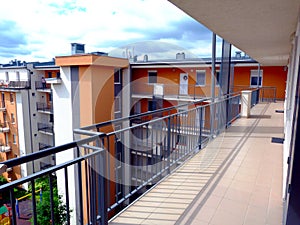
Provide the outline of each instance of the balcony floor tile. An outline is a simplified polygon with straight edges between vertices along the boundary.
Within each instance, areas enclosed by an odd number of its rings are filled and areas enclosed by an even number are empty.
[[[251,111],[251,117],[238,119],[232,126],[219,136],[167,178],[161,182],[113,220],[110,224],[170,224],[225,225],[246,225],[281,224],[283,208],[282,191],[282,170],[283,144],[272,143],[272,137],[283,138],[283,114],[275,113],[275,110],[283,110],[283,103],[258,104]],[[141,215],[145,216],[142,220]],[[145,210],[149,206],[149,210]]]

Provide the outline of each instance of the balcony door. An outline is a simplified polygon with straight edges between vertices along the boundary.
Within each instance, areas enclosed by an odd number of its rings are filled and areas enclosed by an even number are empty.
[[[180,76],[179,92],[180,95],[188,95],[188,74],[186,73],[181,73]]]

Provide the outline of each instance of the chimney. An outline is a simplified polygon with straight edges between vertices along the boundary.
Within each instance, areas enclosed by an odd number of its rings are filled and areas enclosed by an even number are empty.
[[[241,56],[241,51],[236,51],[235,54],[236,52],[235,57],[237,58],[241,58],[242,54]]]
[[[177,60],[181,60],[185,59],[185,54],[183,51],[182,53],[178,53],[176,54],[176,58]]]
[[[83,44],[75,43],[71,43],[71,49],[72,47],[71,51],[72,55],[77,54],[84,54],[85,52],[85,45]]]

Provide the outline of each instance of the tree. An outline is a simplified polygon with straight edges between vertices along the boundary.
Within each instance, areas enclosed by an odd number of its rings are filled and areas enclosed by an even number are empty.
[[[39,178],[35,181],[35,190],[42,189],[42,197],[41,201],[38,201],[36,206],[37,212],[37,220],[38,224],[50,224],[51,222],[51,217],[50,190],[49,179],[48,175],[43,177]],[[57,183],[57,181],[56,176],[52,176],[52,186],[53,198],[54,220],[55,224],[59,224],[60,225],[64,224],[67,219],[67,209],[66,204],[62,201],[62,196],[58,194]]]

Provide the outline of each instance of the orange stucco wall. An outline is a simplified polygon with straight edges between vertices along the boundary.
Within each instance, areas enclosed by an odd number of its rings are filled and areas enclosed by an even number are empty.
[[[165,84],[164,87],[164,95],[178,95],[179,92],[180,76],[181,73],[188,73],[188,86],[189,84],[188,94],[192,96],[194,95],[206,97],[211,95],[211,68],[206,66],[207,67],[202,67],[196,67],[180,68],[176,67],[172,68],[134,68],[132,71],[133,88],[136,93],[152,93],[152,86],[148,84],[148,71],[157,71],[157,83]],[[196,85],[196,70],[206,71],[206,86],[200,86]],[[215,92],[216,96],[218,93],[218,87],[216,87]]]
[[[287,71],[285,71],[284,67],[280,66],[262,66],[261,69],[263,72],[262,86],[267,87],[276,87],[276,98],[279,99],[284,99],[285,95],[286,82],[287,76]],[[234,86],[249,86],[250,84],[250,78],[251,70],[257,70],[257,65],[256,67],[252,66],[252,67],[248,66],[246,67],[235,67],[234,72]]]
[[[0,132],[0,138],[1,144],[6,144],[10,146],[11,147],[11,151],[7,153],[0,153],[1,161],[3,161],[14,158],[20,156],[19,148],[18,135],[18,123],[17,119],[16,102],[16,93],[14,92],[2,91],[4,92],[0,92],[0,94],[4,93],[5,111],[1,111],[0,114],[0,119],[1,123],[5,122],[4,118],[4,114],[6,114],[6,119],[7,125],[9,128],[9,132],[6,133]],[[15,180],[21,178],[21,175],[20,166],[15,166],[12,171],[4,173],[4,177],[9,178],[11,178],[11,180]],[[13,139],[13,135],[17,136],[15,137],[16,141],[14,144]],[[8,143],[6,142],[5,135],[7,135]],[[12,120],[12,113],[14,116],[14,123]],[[11,101],[11,96],[12,98],[13,101]]]

